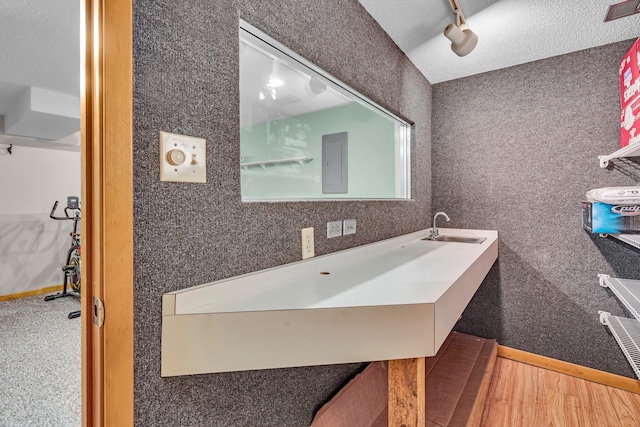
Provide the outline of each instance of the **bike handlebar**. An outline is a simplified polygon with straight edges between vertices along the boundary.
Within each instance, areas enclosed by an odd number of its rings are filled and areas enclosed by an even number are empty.
[[[77,209],[76,215],[74,217],[70,217],[68,213],[68,211],[69,207],[64,209],[65,217],[59,217],[55,216],[55,212],[57,208],[59,202],[57,201],[56,200],[51,211],[50,215],[49,215],[51,219],[58,220],[78,220],[80,219],[79,214],[80,209]]]

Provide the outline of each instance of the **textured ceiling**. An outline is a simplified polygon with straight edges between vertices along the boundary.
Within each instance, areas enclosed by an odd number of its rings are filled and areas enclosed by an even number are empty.
[[[11,84],[38,87],[64,93],[70,95],[79,96],[80,68],[80,40],[79,25],[80,5],[78,0],[32,0],[26,1],[0,0],[0,59],[0,80]]]
[[[0,119],[4,118],[0,124],[0,145],[11,144],[70,150],[79,150],[78,133],[68,134],[78,129],[75,110],[69,118],[68,112],[59,111],[63,101],[78,98],[77,107],[79,112],[80,78],[80,4],[78,0],[32,0],[26,1],[0,0]],[[41,102],[43,98],[33,98],[28,106],[23,104],[24,97],[31,89],[47,96],[48,105],[46,111],[36,108],[34,102]]]
[[[640,37],[640,14],[604,23],[609,4],[619,1],[591,0],[569,1],[547,0],[458,0],[469,26],[478,36],[479,42],[475,50],[465,57],[459,57],[450,50],[450,42],[441,34],[447,23],[455,22],[448,0],[409,0],[398,2],[383,0],[358,0],[363,5],[431,83],[436,83],[572,52],[634,38]]]

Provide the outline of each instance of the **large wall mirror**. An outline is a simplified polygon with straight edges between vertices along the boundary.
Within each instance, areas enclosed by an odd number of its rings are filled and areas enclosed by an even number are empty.
[[[242,201],[274,201],[330,199],[407,199],[411,197],[410,178],[410,128],[409,124],[326,73],[246,22],[240,20],[240,157]]]

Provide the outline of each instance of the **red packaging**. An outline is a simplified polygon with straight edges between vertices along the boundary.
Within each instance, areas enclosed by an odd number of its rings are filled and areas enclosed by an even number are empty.
[[[640,142],[640,39],[638,39],[622,60],[620,64],[619,71],[621,95],[621,133],[620,148]]]

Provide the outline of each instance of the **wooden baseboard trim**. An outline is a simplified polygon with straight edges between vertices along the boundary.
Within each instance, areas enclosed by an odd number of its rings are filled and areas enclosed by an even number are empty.
[[[26,291],[7,295],[0,295],[0,302],[22,298],[27,297],[45,294],[51,293],[63,290],[63,285],[57,285],[39,289]]]
[[[497,354],[500,357],[535,366],[568,375],[633,393],[640,394],[640,380],[638,380],[578,365],[520,350],[500,345],[498,345]]]

